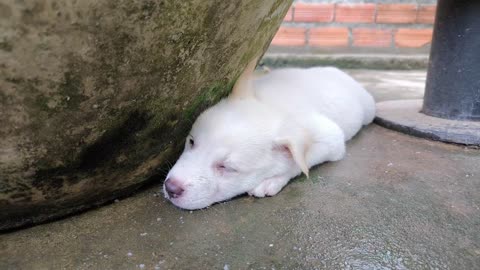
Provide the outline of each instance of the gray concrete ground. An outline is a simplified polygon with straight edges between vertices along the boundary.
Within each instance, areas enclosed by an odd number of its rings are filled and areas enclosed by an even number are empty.
[[[313,169],[310,180],[300,177],[291,182],[281,193],[272,198],[256,199],[245,196],[198,211],[182,211],[167,203],[158,193],[160,185],[155,185],[127,199],[62,220],[0,235],[0,269],[480,269],[480,150],[419,139],[371,125],[348,143],[348,154],[343,161],[324,164]],[[351,73],[366,85],[375,95],[378,100],[421,97],[425,73],[415,71],[389,72],[357,70]]]

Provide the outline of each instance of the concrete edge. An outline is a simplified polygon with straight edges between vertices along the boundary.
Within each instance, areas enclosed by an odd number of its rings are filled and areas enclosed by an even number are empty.
[[[282,67],[301,67],[324,66],[334,66],[345,69],[370,69],[393,70],[409,70],[426,69],[428,66],[428,54],[412,55],[378,54],[300,54],[278,53],[267,53],[263,58],[259,64],[275,68]]]
[[[376,104],[377,111],[374,123],[389,129],[417,137],[438,141],[472,147],[476,147],[480,146],[480,123],[476,122],[462,121],[445,119],[433,117],[421,113],[422,99],[416,100],[397,100],[380,102]]]

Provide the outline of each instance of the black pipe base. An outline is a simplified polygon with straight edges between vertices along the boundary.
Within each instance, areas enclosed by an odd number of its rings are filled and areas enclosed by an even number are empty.
[[[407,134],[433,140],[472,146],[480,146],[480,122],[464,121],[452,120],[433,117],[424,114],[419,111],[422,109],[423,102],[422,98],[417,100],[398,100],[381,102],[377,103],[377,112],[375,121],[378,125]]]

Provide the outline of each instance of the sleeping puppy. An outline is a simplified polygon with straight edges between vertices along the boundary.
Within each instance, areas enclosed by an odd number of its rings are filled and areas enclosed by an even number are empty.
[[[244,193],[257,197],[274,196],[294,177],[303,172],[308,178],[309,167],[328,161],[336,161],[342,159],[345,153],[345,142],[353,137],[363,126],[372,122],[375,114],[375,104],[371,95],[358,83],[348,75],[335,68],[286,69],[273,71],[266,75],[253,79],[252,75],[257,61],[255,58],[247,67],[237,81],[230,96],[204,112],[199,116],[186,140],[184,152],[169,172],[163,186],[165,197],[178,207],[192,210],[206,207],[216,202],[223,201]]]

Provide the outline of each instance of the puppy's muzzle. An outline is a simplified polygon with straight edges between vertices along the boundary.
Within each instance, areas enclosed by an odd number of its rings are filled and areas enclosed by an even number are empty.
[[[178,180],[170,178],[167,178],[165,182],[165,189],[167,193],[170,198],[177,198],[181,196],[184,191],[184,190],[180,185]]]

